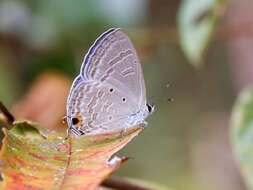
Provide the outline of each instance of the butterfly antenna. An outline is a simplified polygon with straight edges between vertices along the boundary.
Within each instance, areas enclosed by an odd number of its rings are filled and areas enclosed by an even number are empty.
[[[167,97],[167,102],[170,103],[174,101],[174,98],[172,97],[168,98]]]
[[[151,95],[150,101],[147,103],[154,105],[159,101],[163,100],[161,99],[163,98],[152,96]]]
[[[172,97],[163,98],[157,97],[152,96],[150,99],[149,103],[153,105],[154,105],[159,101],[160,102],[162,102],[165,103],[163,102],[170,103],[174,101],[174,98]]]

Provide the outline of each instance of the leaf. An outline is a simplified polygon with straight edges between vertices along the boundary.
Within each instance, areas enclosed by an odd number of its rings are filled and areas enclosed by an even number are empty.
[[[239,96],[234,107],[232,116],[232,120],[231,124],[232,126],[231,130],[232,134],[232,142],[234,146],[233,146],[239,162],[242,174],[243,174],[245,181],[249,188],[249,189],[253,189],[253,133],[253,88],[248,88],[244,90],[243,90]]]
[[[124,160],[117,157],[111,158],[112,155],[122,148],[136,136],[141,132],[142,128],[139,126],[127,129],[124,135],[119,131],[91,136],[87,136],[78,138],[72,136],[66,140],[66,133],[62,133],[44,129],[38,125],[29,121],[16,121],[11,130],[4,129],[5,136],[0,154],[0,168],[3,180],[0,184],[0,189],[29,189],[36,190],[41,189],[60,190],[71,189],[94,189],[106,178],[119,167]],[[1,120],[0,125],[3,127],[8,124]]]
[[[198,67],[202,64],[203,60],[203,56],[207,48],[211,38],[218,19],[224,11],[224,4],[225,0],[202,0],[198,1],[194,0],[183,0],[181,3],[178,18],[179,29],[180,41],[181,45],[186,56],[190,62],[193,66]]]

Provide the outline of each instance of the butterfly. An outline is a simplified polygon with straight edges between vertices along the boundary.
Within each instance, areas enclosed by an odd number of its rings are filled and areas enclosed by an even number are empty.
[[[104,133],[119,130],[125,130],[134,126],[139,125],[146,126],[147,122],[144,120],[154,111],[154,106],[146,102],[146,91],[142,69],[136,51],[127,35],[120,29],[116,29],[112,28],[101,35],[95,42],[89,50],[84,59],[80,70],[80,74],[76,77],[71,87],[66,106],[67,113],[68,135],[70,131],[78,137],[85,135],[91,135]]]

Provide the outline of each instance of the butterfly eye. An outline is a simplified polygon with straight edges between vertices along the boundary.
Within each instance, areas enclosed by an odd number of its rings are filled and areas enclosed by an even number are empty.
[[[122,101],[125,102],[126,100],[126,98],[122,98]]]
[[[75,116],[77,117],[73,117],[72,120],[72,124],[76,126],[74,127],[76,127],[80,126],[82,122],[82,118],[79,116]]]
[[[151,113],[154,111],[154,105],[150,104],[146,104],[146,105],[150,114]]]
[[[113,88],[112,88],[108,91],[113,92]]]

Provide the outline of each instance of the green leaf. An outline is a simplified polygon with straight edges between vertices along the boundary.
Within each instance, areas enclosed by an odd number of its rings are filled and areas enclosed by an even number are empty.
[[[253,88],[248,88],[244,90],[243,90],[239,96],[234,107],[231,123],[232,127],[232,142],[234,146],[235,152],[240,165],[241,171],[244,177],[245,181],[249,188],[249,189],[253,189]]]
[[[224,11],[224,4],[225,0],[182,0],[180,8],[178,18],[179,29],[180,41],[181,45],[186,56],[190,62],[193,66],[198,67],[203,63],[203,56],[212,36],[217,19],[221,16]]]
[[[117,157],[111,158],[111,156],[122,148],[136,136],[141,132],[142,128],[138,126],[128,129],[122,135],[122,131],[118,131],[102,134],[77,138],[72,136],[66,140],[66,133],[63,133],[47,130],[36,124],[29,121],[16,121],[11,130],[4,129],[5,136],[0,154],[0,168],[3,180],[0,184],[0,189],[48,189],[52,190],[59,189],[94,189],[106,178],[119,167],[124,160]],[[0,127],[8,126],[1,118]]]

